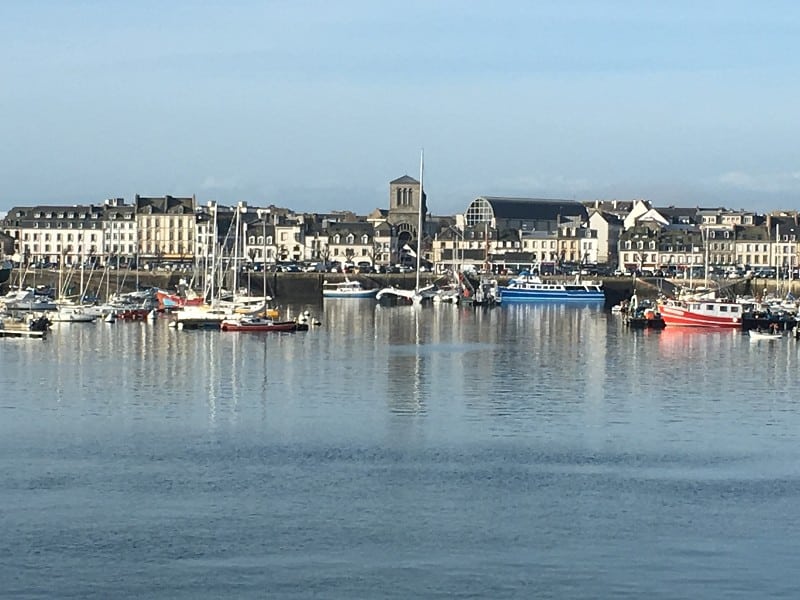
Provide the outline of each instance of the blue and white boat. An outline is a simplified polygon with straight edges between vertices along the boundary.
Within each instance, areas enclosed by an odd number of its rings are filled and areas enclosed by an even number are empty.
[[[323,298],[374,298],[377,294],[379,290],[377,288],[371,289],[367,289],[363,287],[360,281],[346,279],[341,282],[332,282],[324,281],[322,290]]]
[[[499,286],[501,302],[605,302],[605,294],[602,282],[584,281],[577,279],[572,283],[561,281],[543,281],[537,276],[522,272],[519,276],[510,280],[508,286]]]

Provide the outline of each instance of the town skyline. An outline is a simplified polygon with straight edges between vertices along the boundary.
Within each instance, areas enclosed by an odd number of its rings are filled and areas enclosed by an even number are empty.
[[[290,206],[304,212],[326,212],[341,206],[363,214],[385,204],[385,182],[404,174],[417,177],[420,148],[426,151],[426,188],[434,214],[454,214],[479,195],[555,198],[580,200],[645,198],[659,205],[715,205],[766,211],[792,207],[800,197],[800,176],[794,144],[800,133],[794,100],[798,95],[800,6],[786,0],[768,4],[674,2],[667,5],[620,2],[435,2],[372,3],[363,1],[280,3],[251,1],[194,3],[179,0],[165,5],[150,2],[116,5],[113,11],[99,10],[95,3],[6,3],[0,31],[4,143],[0,151],[0,211],[15,205],[82,202],[115,196],[191,194],[229,204],[239,201]]]

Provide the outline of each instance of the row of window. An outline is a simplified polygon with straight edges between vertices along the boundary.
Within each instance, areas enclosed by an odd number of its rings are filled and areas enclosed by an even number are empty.
[[[622,252],[621,257],[621,262],[627,264],[639,263],[664,265],[671,264],[681,265],[686,264],[702,264],[705,260],[701,254],[671,254],[644,253],[630,252]],[[711,264],[720,265],[746,264],[751,265],[769,265],[771,261],[768,254],[738,254],[734,255],[728,254],[717,254],[709,256]],[[788,261],[784,261],[784,264],[794,264],[794,255],[788,255]]]
[[[91,213],[91,215],[83,212],[79,213],[71,212],[61,212],[57,213],[36,211],[32,217],[38,219],[42,218],[51,219],[55,218],[60,219],[75,219],[76,217],[80,219],[85,219],[89,217],[92,219],[98,219],[101,213]],[[24,218],[25,214],[21,211],[18,211],[15,216],[19,218]]]
[[[23,241],[30,241],[37,242],[41,240],[46,242],[52,239],[57,242],[64,241],[70,242],[75,241],[80,241],[84,239],[84,234],[75,234],[74,237],[72,233],[64,234],[58,233],[54,234],[46,233],[42,234],[36,233],[31,234],[27,232],[23,236]],[[91,233],[93,234],[87,234],[89,240],[93,242],[97,241],[97,234]]]

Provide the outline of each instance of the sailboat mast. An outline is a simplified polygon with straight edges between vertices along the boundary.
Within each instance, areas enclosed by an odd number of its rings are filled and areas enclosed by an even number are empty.
[[[704,273],[705,275],[704,286],[708,291],[708,282],[709,260],[709,241],[708,243],[709,232],[706,227],[705,232],[704,249],[705,253],[704,260]]]
[[[779,293],[779,274],[780,264],[778,254],[779,247],[778,243],[780,238],[779,229],[779,224],[776,223],[775,230],[775,243],[773,247],[775,248],[775,266],[776,278],[775,282],[776,286],[775,295],[777,297]]]
[[[422,244],[423,213],[424,199],[424,149],[421,150],[420,165],[420,193],[418,215],[417,242],[417,253],[416,260],[417,262],[416,269],[415,290],[418,292],[420,288],[420,267]]]

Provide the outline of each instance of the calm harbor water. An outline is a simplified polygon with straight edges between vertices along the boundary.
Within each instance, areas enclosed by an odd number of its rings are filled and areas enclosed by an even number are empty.
[[[417,597],[544,598],[797,598],[800,592],[796,570],[800,548],[800,407],[797,390],[800,345],[793,340],[754,343],[738,332],[681,331],[631,332],[602,309],[556,305],[510,305],[485,312],[447,305],[417,309],[346,300],[309,308],[324,324],[299,335],[172,331],[164,323],[60,324],[46,341],[0,339],[0,595],[5,598],[412,598]]]

